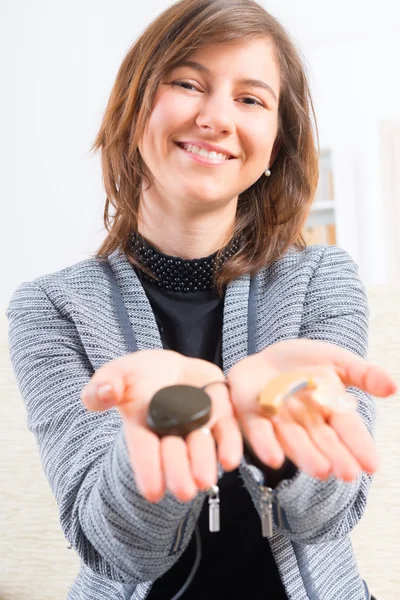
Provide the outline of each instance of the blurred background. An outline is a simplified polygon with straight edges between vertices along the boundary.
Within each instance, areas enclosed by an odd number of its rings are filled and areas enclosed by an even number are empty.
[[[2,198],[3,233],[0,239],[2,266],[0,308],[5,308],[12,293],[20,282],[54,271],[86,258],[97,249],[105,235],[102,218],[105,195],[103,188],[99,156],[89,156],[89,148],[97,132],[119,66],[130,45],[152,19],[171,3],[166,0],[148,0],[144,3],[121,0],[71,0],[67,3],[47,0],[0,0],[0,61],[3,83],[0,99]],[[361,277],[366,284],[395,282],[400,280],[400,245],[397,234],[397,224],[400,220],[400,175],[397,166],[400,155],[400,82],[396,74],[400,48],[399,5],[391,0],[381,0],[378,4],[363,0],[261,0],[261,4],[283,23],[295,39],[307,65],[315,103],[321,142],[321,178],[317,198],[305,233],[309,243],[334,243],[346,249],[358,264]]]
[[[0,515],[0,600],[56,600],[64,598],[78,571],[78,557],[72,551],[59,526],[58,511],[39,460],[36,444],[26,425],[25,408],[16,385],[8,355],[7,324],[4,311],[14,290],[20,283],[63,268],[88,257],[98,248],[105,235],[102,218],[105,198],[99,156],[89,156],[118,69],[131,44],[152,19],[172,3],[167,0],[68,0],[0,0],[0,65],[2,80],[0,99],[0,171],[1,175],[0,396],[0,431],[2,508]],[[368,288],[370,307],[370,360],[386,366],[400,385],[400,243],[397,228],[400,218],[400,94],[399,62],[400,54],[400,4],[392,0],[334,0],[259,0],[292,34],[307,66],[317,115],[321,145],[319,190],[304,233],[308,243],[336,244],[347,250],[358,264],[360,276]],[[400,599],[399,539],[400,447],[398,443],[400,394],[378,402],[376,439],[382,467],[374,479],[365,515],[351,536],[361,573],[378,600]]]

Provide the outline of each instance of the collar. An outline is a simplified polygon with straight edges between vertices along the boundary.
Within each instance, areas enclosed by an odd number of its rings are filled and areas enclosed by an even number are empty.
[[[215,275],[225,262],[236,253],[240,246],[238,237],[233,238],[222,250],[221,255],[217,257],[218,251],[208,256],[196,259],[185,259],[165,254],[156,249],[151,243],[138,233],[133,233],[130,238],[132,250],[141,263],[154,277],[149,276],[143,271],[141,276],[166,290],[181,292],[187,292],[210,289],[214,287]]]

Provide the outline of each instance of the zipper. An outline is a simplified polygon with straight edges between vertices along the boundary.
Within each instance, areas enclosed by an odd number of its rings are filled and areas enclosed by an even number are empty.
[[[220,532],[220,507],[219,488],[217,485],[213,485],[208,490],[209,516],[209,532]],[[181,547],[189,516],[188,514],[179,524],[175,536],[174,540],[170,549],[169,555],[176,553]]]
[[[271,488],[261,485],[260,488],[261,489],[260,504],[261,521],[262,529],[262,536],[268,538],[272,537],[273,533],[273,491]]]
[[[273,536],[273,530],[274,516],[279,528],[284,528],[284,519],[282,514],[282,510],[276,499],[276,490],[264,485],[259,485],[261,493],[260,498],[260,510],[261,520],[262,536],[269,538]]]
[[[208,493],[209,499],[208,498],[209,506],[209,532],[220,532],[220,510],[219,487],[216,485],[212,485]]]

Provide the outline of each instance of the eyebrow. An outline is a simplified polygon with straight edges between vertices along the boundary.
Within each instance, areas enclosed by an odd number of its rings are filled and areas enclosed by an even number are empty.
[[[241,79],[237,82],[246,86],[264,89],[271,94],[274,98],[276,102],[278,102],[278,98],[272,87],[263,81],[258,79],[246,78]],[[210,75],[210,70],[204,65],[198,62],[189,60],[184,60],[175,64],[171,69],[171,71],[183,66],[187,66],[192,68],[200,72]]]

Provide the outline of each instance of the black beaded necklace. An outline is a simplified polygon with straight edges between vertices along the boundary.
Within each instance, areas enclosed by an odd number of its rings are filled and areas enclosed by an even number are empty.
[[[144,266],[156,276],[156,281],[144,272],[140,272],[142,276],[165,290],[181,292],[187,292],[210,289],[214,287],[213,277],[216,268],[220,268],[224,263],[238,251],[240,245],[238,237],[233,238],[224,248],[219,261],[217,261],[217,252],[203,258],[186,260],[181,258],[167,255],[160,252],[138,233],[132,233],[131,238],[131,246],[134,253]]]

